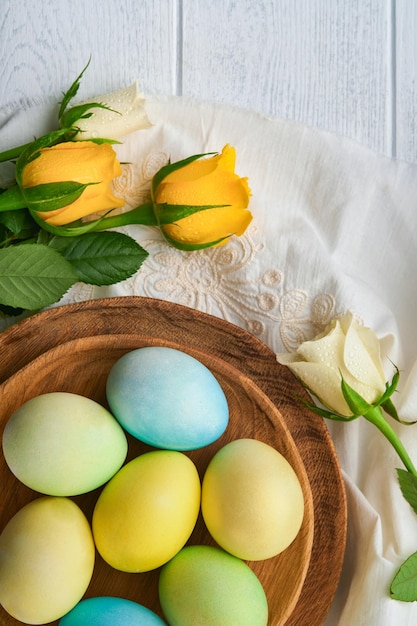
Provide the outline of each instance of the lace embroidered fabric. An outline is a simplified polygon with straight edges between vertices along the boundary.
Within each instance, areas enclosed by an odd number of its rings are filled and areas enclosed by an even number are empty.
[[[141,295],[170,301],[203,311],[239,325],[266,342],[269,336],[277,333],[284,349],[292,351],[302,342],[320,332],[336,313],[335,297],[327,293],[311,295],[304,289],[286,289],[285,269],[264,264],[265,245],[258,227],[253,223],[242,237],[233,237],[228,245],[190,253],[178,250],[167,245],[156,228],[125,227],[120,231],[132,235],[136,231],[141,230],[140,244],[149,252],[149,256],[135,276],[115,287],[121,295]],[[150,199],[150,185],[153,175],[168,161],[169,156],[161,151],[153,151],[144,157],[143,163],[129,163],[122,166],[123,174],[114,183],[114,193],[123,197],[127,201],[123,210],[127,211]],[[60,304],[74,302],[94,298],[102,290],[78,284],[61,300]]]

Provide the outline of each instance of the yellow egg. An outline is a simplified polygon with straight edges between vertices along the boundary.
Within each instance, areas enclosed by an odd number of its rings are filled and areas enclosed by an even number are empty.
[[[192,532],[198,516],[201,498],[201,486],[199,476],[195,465],[185,454],[176,451],[156,450],[142,455],[132,460],[119,471],[104,488],[97,501],[93,514],[92,527],[96,546],[104,560],[116,569],[127,572],[144,572],[157,568],[173,557],[185,544]]]
[[[4,609],[19,621],[28,624],[45,624],[60,618],[77,604],[84,594],[91,580],[94,565],[95,551],[91,530],[87,520],[79,507],[71,500],[61,497],[44,496],[31,502],[17,512],[7,524],[0,537],[0,602]]]
[[[202,514],[208,530],[217,543],[228,552],[244,560],[263,560],[277,555],[290,545],[297,535],[302,524],[304,512],[304,501],[302,489],[296,473],[286,459],[276,450],[267,444],[254,439],[241,439],[232,441],[217,452],[210,462],[204,475],[202,487]]]

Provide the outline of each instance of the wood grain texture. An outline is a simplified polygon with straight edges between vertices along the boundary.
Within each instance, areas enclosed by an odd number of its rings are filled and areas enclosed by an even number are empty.
[[[297,603],[309,565],[314,531],[314,516],[312,496],[307,474],[296,446],[280,413],[275,406],[248,377],[213,355],[175,341],[175,322],[171,342],[144,335],[107,335],[81,338],[58,345],[30,363],[1,386],[2,411],[0,433],[9,416],[24,402],[42,393],[54,391],[76,393],[89,397],[107,407],[105,385],[111,366],[122,356],[131,350],[145,346],[163,346],[187,352],[211,370],[224,390],[229,405],[229,424],[224,434],[210,446],[184,453],[193,460],[202,478],[210,460],[219,449],[234,439],[246,437],[262,440],[281,452],[296,471],[303,489],[305,508],[304,523],[290,547],[274,558],[250,563],[260,580],[267,595],[272,626],[280,626],[286,623]],[[86,596],[105,595],[119,595],[141,603],[162,615],[157,592],[158,572],[127,576],[116,571],[99,558]],[[35,496],[14,477],[1,456],[0,472],[4,496],[0,505],[1,525]],[[189,543],[215,545],[200,516]],[[99,490],[74,498],[90,520]],[[129,460],[152,449],[129,436]],[[0,610],[1,623],[5,626],[20,624]]]
[[[16,102],[48,97],[59,100],[62,92],[66,90],[91,57],[88,79],[83,81],[79,96],[87,98],[124,87],[139,79],[141,88],[149,92],[170,93],[175,82],[176,65],[175,50],[173,4],[167,1],[102,0],[98,2],[74,0],[41,0],[1,0],[0,25],[0,106]]]
[[[31,361],[57,345],[77,338],[107,335],[133,335],[149,339],[154,338],[165,343],[175,341],[198,353],[206,353],[220,359],[255,383],[277,408],[294,440],[307,472],[313,496],[314,516],[314,537],[309,566],[299,600],[285,626],[321,626],[329,609],[337,587],[343,558],[346,533],[346,504],[343,482],[333,445],[323,420],[294,401],[294,395],[306,395],[288,369],[278,364],[274,354],[268,347],[246,331],[225,321],[191,309],[159,300],[137,297],[124,297],[92,301],[53,309],[37,315],[11,327],[0,335],[0,381],[4,381]]]
[[[256,109],[270,115],[292,119],[339,133],[360,141],[381,152],[388,153],[391,147],[386,137],[387,115],[387,33],[386,4],[380,0],[339,0],[335,2],[323,0],[286,0],[253,2],[249,0],[204,3],[184,0],[183,57],[183,91],[187,94]],[[204,83],[197,78],[204,75]]]
[[[144,92],[188,96],[232,104],[256,110],[264,114],[294,120],[347,136],[379,152],[413,162],[417,162],[417,135],[415,118],[417,50],[417,9],[414,0],[239,0],[207,2],[200,0],[122,0],[118,1],[52,0],[2,0],[0,19],[0,107],[48,97],[57,100],[91,56],[91,69],[79,95],[87,98],[128,85],[138,77]]]
[[[417,3],[412,0],[395,0],[395,31],[394,35],[395,43],[395,100],[394,104],[395,110],[395,154],[397,158],[417,163],[417,115],[416,111],[417,93]]]

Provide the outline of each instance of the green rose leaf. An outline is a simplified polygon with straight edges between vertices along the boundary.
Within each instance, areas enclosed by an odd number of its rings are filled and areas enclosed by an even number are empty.
[[[390,592],[391,598],[402,601],[409,602],[417,601],[417,552],[409,557],[402,565],[393,580],[391,584]]]
[[[117,283],[130,277],[136,272],[148,255],[146,251],[130,237],[121,233],[104,231],[106,232],[89,233],[76,237],[69,238],[63,237],[56,237],[52,240],[50,245],[60,252],[71,264],[76,272],[80,281],[90,284],[99,285],[109,285]]]
[[[11,241],[19,239],[27,239],[36,235],[39,230],[39,228],[32,219],[26,209],[20,209],[22,210],[0,212],[0,225],[3,227],[5,235],[5,240],[0,242],[0,248],[6,245]]]
[[[410,472],[399,468],[397,470],[397,474],[402,494],[406,500],[417,514],[417,477]]]
[[[78,279],[76,272],[68,261],[57,251],[45,245],[37,244],[25,244],[12,246],[0,250],[0,301],[3,305],[30,310],[36,310],[57,302]]]

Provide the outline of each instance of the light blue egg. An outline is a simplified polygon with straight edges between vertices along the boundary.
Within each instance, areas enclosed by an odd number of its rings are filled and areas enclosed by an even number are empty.
[[[170,348],[152,346],[134,350],[126,354],[115,363],[109,374],[107,382],[107,399],[112,412],[125,430],[135,437],[148,444],[159,448],[177,450],[192,450],[208,445],[220,437],[227,427],[229,416],[227,399],[219,382],[208,368],[195,358],[181,351]]]
[[[85,599],[80,602],[68,613],[59,621],[59,626],[166,626],[165,622],[151,610],[135,602],[117,597],[104,596]]]

